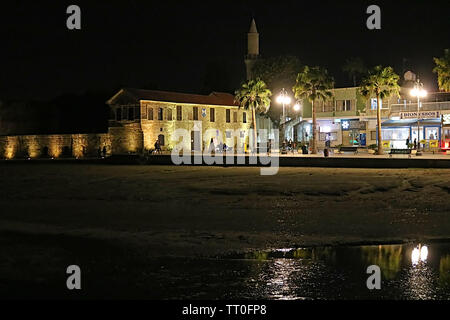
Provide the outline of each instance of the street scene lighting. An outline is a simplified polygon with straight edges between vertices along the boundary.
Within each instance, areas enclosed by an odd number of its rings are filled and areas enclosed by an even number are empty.
[[[418,78],[417,81],[414,85],[414,88],[410,91],[410,95],[414,97],[417,97],[417,151],[416,155],[420,155],[420,98],[423,98],[427,96],[427,92],[423,87],[423,82],[422,84]]]

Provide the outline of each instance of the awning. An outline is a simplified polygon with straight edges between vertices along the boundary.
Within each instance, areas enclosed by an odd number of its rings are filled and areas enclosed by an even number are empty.
[[[403,119],[399,120],[389,120],[385,121],[382,123],[382,127],[403,127],[417,126],[417,119]],[[419,122],[420,126],[440,126],[442,120],[438,119],[420,119]]]

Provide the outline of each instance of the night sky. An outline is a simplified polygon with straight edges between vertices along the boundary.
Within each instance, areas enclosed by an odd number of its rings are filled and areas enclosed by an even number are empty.
[[[444,48],[450,48],[450,1],[220,1],[136,1],[12,1],[2,2],[0,10],[1,67],[0,76],[0,98],[49,99],[64,93],[81,93],[87,90],[98,91],[115,89],[123,86],[199,93],[205,90],[205,76],[214,69],[223,74],[233,89],[246,77],[243,58],[246,52],[246,36],[252,16],[255,17],[260,37],[260,54],[267,57],[282,54],[297,55],[303,63],[327,67],[336,80],[336,87],[351,85],[341,68],[348,57],[360,56],[370,65],[381,64],[393,66],[399,74],[403,71],[403,58],[407,59],[407,66],[418,72],[428,90],[436,90],[436,77],[431,71],[433,67],[432,56],[442,56]],[[371,31],[366,28],[366,7],[371,4],[379,4],[382,10],[382,31]],[[71,4],[80,5],[82,14],[82,31],[71,31],[66,28],[66,8]]]

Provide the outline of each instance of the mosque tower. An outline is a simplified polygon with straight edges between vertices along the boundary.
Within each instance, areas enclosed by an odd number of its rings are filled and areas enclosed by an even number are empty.
[[[249,32],[247,35],[247,54],[245,57],[246,70],[247,80],[251,79],[252,77],[252,71],[251,73],[252,68],[259,56],[259,34],[257,30],[255,21],[253,18],[252,20]]]

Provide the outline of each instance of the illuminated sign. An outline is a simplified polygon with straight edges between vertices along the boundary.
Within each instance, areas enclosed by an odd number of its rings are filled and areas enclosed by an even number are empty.
[[[444,125],[450,125],[450,114],[443,114],[442,116],[442,120]]]
[[[441,116],[440,115],[439,111],[421,111],[423,112],[419,112],[419,118],[422,119],[438,118]],[[400,114],[402,119],[416,119],[418,118],[417,113],[418,112],[401,112]]]
[[[345,130],[349,129],[350,125],[348,121],[343,121],[342,124],[342,128]]]

